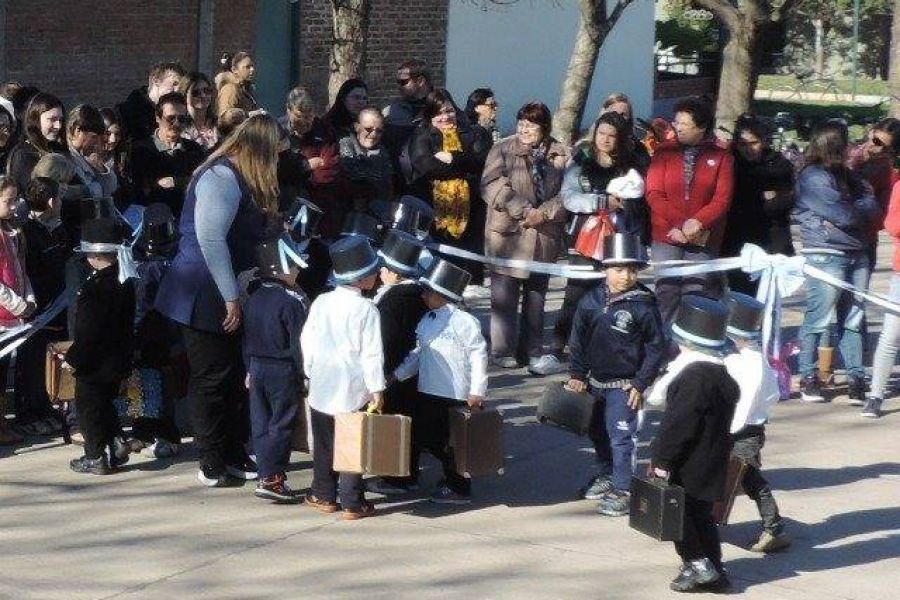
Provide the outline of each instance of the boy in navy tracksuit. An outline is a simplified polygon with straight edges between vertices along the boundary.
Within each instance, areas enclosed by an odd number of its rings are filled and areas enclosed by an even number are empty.
[[[605,284],[597,286],[582,299],[577,309],[569,344],[571,355],[570,389],[581,392],[590,389],[597,400],[590,436],[595,448],[600,469],[583,491],[584,499],[599,500],[598,512],[610,516],[622,516],[628,513],[629,495],[638,411],[642,407],[644,391],[652,384],[666,357],[667,340],[653,293],[637,281],[638,270],[646,266],[644,249],[638,236],[618,233],[606,238],[603,264],[606,275]]]
[[[305,295],[293,286],[300,270],[283,245],[292,245],[287,236],[262,243],[257,250],[259,285],[251,294],[244,308],[244,353],[248,371],[247,384],[249,391],[252,434],[259,479],[255,492],[256,497],[282,503],[297,503],[301,498],[287,484],[285,474],[290,458],[292,437],[301,395],[303,391],[300,334],[308,313],[309,304]]]

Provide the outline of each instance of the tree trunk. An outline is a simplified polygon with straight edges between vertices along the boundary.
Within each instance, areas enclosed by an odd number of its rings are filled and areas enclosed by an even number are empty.
[[[332,0],[333,16],[333,36],[330,63],[330,74],[328,88],[330,105],[333,101],[340,87],[348,79],[354,77],[363,77],[366,65],[366,44],[368,35],[369,15],[369,0]]]
[[[749,110],[755,85],[755,62],[756,48],[759,37],[759,26],[749,19],[743,18],[736,21],[728,31],[729,38],[723,50],[722,65],[719,83],[716,111],[716,126],[724,126],[730,130],[739,115]]]
[[[891,103],[891,114],[895,117],[900,118],[900,0],[894,0],[893,5],[893,18],[890,49],[889,82],[889,88],[892,96]]]
[[[825,72],[825,24],[821,18],[813,18],[814,36],[814,72],[817,77],[823,77]]]

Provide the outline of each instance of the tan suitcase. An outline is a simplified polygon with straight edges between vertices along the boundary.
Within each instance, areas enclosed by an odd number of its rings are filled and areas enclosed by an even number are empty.
[[[66,353],[74,342],[68,341],[49,343],[46,350],[45,377],[46,390],[51,402],[55,404],[75,401],[75,380],[71,372],[61,367],[63,360],[57,355]]]
[[[356,412],[335,415],[335,436],[333,469],[338,472],[345,472],[384,476],[410,476],[411,440],[411,418],[403,415],[385,415]]]

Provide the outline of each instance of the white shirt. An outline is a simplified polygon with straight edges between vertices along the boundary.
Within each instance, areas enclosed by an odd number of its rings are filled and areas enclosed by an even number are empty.
[[[781,397],[776,374],[758,349],[742,348],[741,350],[726,357],[724,363],[729,373],[737,382],[740,388],[740,397],[734,413],[730,431],[734,434],[749,425],[760,425],[766,422],[771,407]]]
[[[300,338],[305,372],[310,381],[308,399],[309,405],[316,410],[331,415],[355,411],[364,406],[370,399],[370,394],[385,390],[383,356],[379,312],[371,301],[363,297],[357,288],[341,286],[330,292],[323,293],[313,302]]]
[[[418,372],[418,390],[424,393],[449,399],[464,400],[471,395],[485,397],[488,383],[487,372],[488,361],[486,344],[477,318],[451,304],[425,313],[416,330],[417,346],[394,372],[398,380],[407,380]]]

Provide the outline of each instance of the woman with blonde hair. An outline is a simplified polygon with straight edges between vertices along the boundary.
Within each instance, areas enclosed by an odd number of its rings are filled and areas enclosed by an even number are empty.
[[[206,150],[211,150],[218,140],[216,112],[216,88],[205,74],[198,72],[193,72],[181,79],[178,91],[186,97],[188,112],[192,120],[192,125],[185,129],[182,136],[197,143]]]
[[[195,172],[188,187],[180,224],[179,248],[173,263],[161,282],[155,308],[181,326],[190,367],[189,392],[195,440],[200,450],[199,481],[210,488],[226,485],[226,475],[242,479],[256,479],[256,466],[246,453],[244,446],[248,433],[240,332],[242,316],[237,275],[253,266],[255,248],[265,238],[282,228],[277,219],[277,156],[281,140],[278,125],[272,116],[259,114],[242,123]]]

